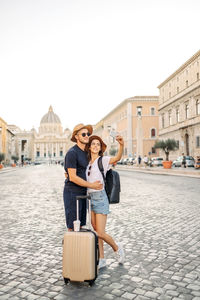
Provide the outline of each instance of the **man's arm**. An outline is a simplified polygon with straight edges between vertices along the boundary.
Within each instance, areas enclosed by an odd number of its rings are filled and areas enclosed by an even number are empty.
[[[100,181],[96,181],[92,183],[88,182],[84,180],[78,176],[77,177],[76,171],[77,170],[73,168],[69,168],[67,169],[68,173],[68,174],[70,181],[80,186],[89,188],[97,190],[101,190],[103,187],[102,183]]]

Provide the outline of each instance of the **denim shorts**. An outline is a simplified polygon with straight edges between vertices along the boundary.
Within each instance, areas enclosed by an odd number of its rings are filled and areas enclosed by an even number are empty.
[[[110,213],[109,208],[109,204],[107,195],[105,191],[106,190],[101,190],[103,191],[99,191],[90,193],[89,194],[91,197],[91,210],[96,213],[99,214],[104,214],[106,215]]]

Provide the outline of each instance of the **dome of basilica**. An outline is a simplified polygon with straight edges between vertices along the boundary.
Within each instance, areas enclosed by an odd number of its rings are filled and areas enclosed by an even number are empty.
[[[48,123],[55,124],[55,123],[57,124],[61,124],[61,122],[59,118],[53,111],[52,105],[51,107],[50,105],[48,113],[43,116],[41,120],[40,124],[44,124]]]

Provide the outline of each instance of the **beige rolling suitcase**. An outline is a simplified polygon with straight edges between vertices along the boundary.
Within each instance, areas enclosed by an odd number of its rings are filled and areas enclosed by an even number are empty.
[[[99,261],[98,248],[98,238],[95,232],[91,231],[91,211],[90,196],[78,196],[76,201],[77,205],[77,220],[79,219],[78,214],[79,201],[86,198],[88,199],[89,207],[88,212],[89,210],[89,223],[90,229],[82,229],[76,232],[74,231],[67,232],[64,234],[63,245],[63,277],[66,284],[70,281],[78,281],[82,282],[84,281],[89,282],[90,285],[93,284],[97,277],[98,259]]]

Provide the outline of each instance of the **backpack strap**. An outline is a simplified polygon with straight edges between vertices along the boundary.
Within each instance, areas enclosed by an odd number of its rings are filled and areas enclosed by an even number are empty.
[[[102,162],[102,158],[104,157],[100,156],[98,159],[98,167],[100,172],[101,172],[104,182],[104,185],[106,183],[106,179],[104,174],[104,170]]]

